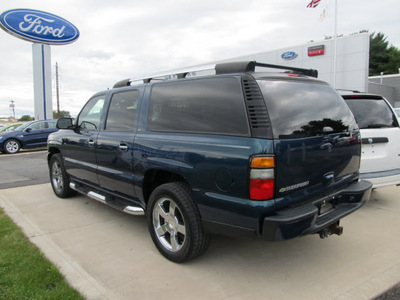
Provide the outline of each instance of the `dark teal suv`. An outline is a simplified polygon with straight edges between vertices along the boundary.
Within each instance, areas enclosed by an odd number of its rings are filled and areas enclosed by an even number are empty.
[[[69,119],[60,119],[57,126],[63,130],[50,135],[48,142],[48,157],[51,183],[55,194],[60,197],[69,197],[77,191],[120,210],[135,215],[146,215],[151,237],[159,251],[171,261],[182,262],[200,255],[206,250],[210,233],[256,237],[272,241],[284,240],[315,233],[322,237],[343,233],[338,221],[359,208],[369,199],[371,188],[369,181],[359,181],[360,149],[359,129],[352,114],[342,98],[326,83],[315,79],[317,71],[261,64],[254,62],[216,64],[214,75],[196,76],[188,72],[168,76],[172,81],[161,77],[146,78],[141,81],[120,80],[112,89],[95,94],[85,105],[74,123]],[[258,68],[284,68],[287,72],[258,72]]]

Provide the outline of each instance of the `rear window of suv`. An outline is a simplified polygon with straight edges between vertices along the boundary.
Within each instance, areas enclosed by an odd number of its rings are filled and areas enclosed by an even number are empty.
[[[250,133],[241,85],[240,81],[236,78],[232,77],[220,78],[189,80],[158,84],[154,84],[151,94],[149,105],[148,126],[151,131],[196,133],[219,134],[243,136],[249,136]]]
[[[360,129],[377,128],[382,128],[397,127],[397,121],[395,116],[384,99],[380,98],[348,98],[344,97],[346,102],[352,111],[359,125]]]
[[[354,132],[358,127],[350,110],[340,96],[327,84],[317,82],[269,80],[259,79],[258,82],[264,97],[268,110],[272,125],[274,138],[279,139],[293,139],[305,137],[317,136],[330,133]]]

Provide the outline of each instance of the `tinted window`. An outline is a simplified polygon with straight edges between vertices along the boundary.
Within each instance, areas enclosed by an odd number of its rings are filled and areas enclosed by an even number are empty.
[[[105,100],[105,95],[101,95],[90,99],[84,107],[79,115],[77,124],[83,129],[92,130],[96,130],[99,128],[100,124],[100,119]]]
[[[32,130],[38,130],[46,128],[44,126],[44,122],[37,122],[39,123],[35,123],[28,127]]]
[[[396,119],[394,115],[386,102],[382,99],[364,99],[358,98],[356,99],[346,99],[346,102],[352,111],[359,125],[360,129],[373,128],[392,127],[396,127],[397,125]]]
[[[27,126],[33,130],[40,130],[52,128],[56,128],[56,122],[53,122],[44,121],[40,122],[34,123],[30,126]]]
[[[137,104],[139,96],[139,91],[135,90],[130,91],[122,92],[113,95],[111,101],[108,113],[105,130],[110,131],[122,131],[124,132],[129,131],[133,131],[135,118],[137,109]]]
[[[246,113],[240,81],[235,78],[214,78],[212,79],[202,79],[178,81],[154,85],[152,90],[149,109],[148,124],[150,130],[155,131],[180,132],[188,132],[235,135],[249,135],[249,131]]]
[[[294,138],[322,135],[328,133],[335,133],[351,131],[358,127],[349,109],[342,99],[329,85],[320,83],[311,83],[295,81],[263,80],[257,80],[262,91],[268,110],[271,121],[274,137],[279,139]]]
[[[56,122],[47,122],[47,126],[49,126],[46,128],[56,128]]]

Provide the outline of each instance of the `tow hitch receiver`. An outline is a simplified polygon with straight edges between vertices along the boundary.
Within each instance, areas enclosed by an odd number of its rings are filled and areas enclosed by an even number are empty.
[[[325,228],[318,232],[321,239],[327,238],[330,235],[334,234],[338,235],[342,235],[343,231],[343,227],[339,226],[339,221],[337,221],[337,222]]]

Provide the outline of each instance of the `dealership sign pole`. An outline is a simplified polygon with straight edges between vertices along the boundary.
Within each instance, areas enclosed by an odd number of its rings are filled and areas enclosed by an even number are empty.
[[[73,24],[64,19],[53,14],[41,11],[29,9],[14,9],[5,12],[0,15],[0,27],[10,34],[27,41],[33,42],[32,52],[33,54],[33,72],[35,112],[35,117],[37,120],[44,119],[52,119],[51,62],[50,45],[63,45],[71,43],[77,40],[79,36],[79,31]]]

